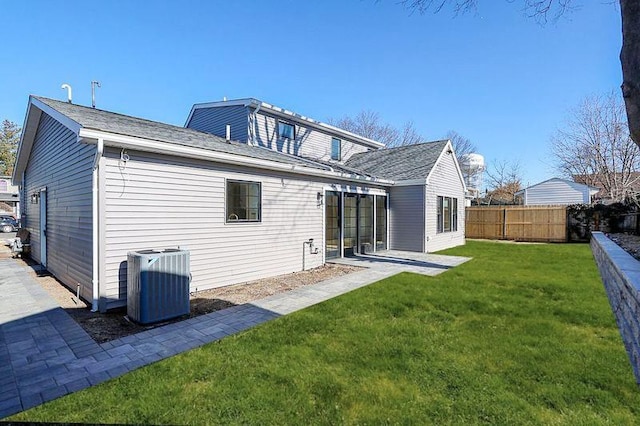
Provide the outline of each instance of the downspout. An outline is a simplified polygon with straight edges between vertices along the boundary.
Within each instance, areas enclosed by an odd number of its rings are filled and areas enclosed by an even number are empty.
[[[96,150],[96,154],[94,158],[92,173],[92,259],[92,307],[91,312],[98,312],[99,290],[99,212],[98,203],[99,199],[98,172],[98,167],[99,161],[103,154],[104,146],[104,141],[102,138],[98,138]]]

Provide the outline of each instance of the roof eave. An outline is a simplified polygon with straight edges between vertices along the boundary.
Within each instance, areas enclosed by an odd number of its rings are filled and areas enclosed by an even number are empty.
[[[394,182],[389,180],[346,173],[312,168],[304,166],[254,158],[236,154],[224,153],[200,148],[174,144],[166,142],[112,133],[94,129],[81,128],[78,136],[88,143],[93,143],[99,139],[104,141],[105,146],[134,149],[142,151],[213,161],[223,163],[283,172],[328,178],[354,182],[373,184],[384,186],[392,186]]]
[[[41,115],[44,112],[78,135],[81,125],[55,109],[49,106],[32,95],[30,95],[27,109],[17,150],[16,159],[12,176],[12,181],[13,185],[21,185],[21,177],[26,167],[35,138]]]
[[[461,168],[457,160],[452,144],[451,140],[447,140],[446,144],[445,144],[433,166],[429,172],[427,178],[426,177],[427,185],[430,181],[430,179],[434,172],[434,171],[444,155],[452,155],[458,176],[463,186],[463,190],[466,194],[467,189],[462,172]]]

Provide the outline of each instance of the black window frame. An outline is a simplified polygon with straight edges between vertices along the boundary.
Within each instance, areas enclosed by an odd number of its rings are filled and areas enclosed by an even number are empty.
[[[437,219],[436,233],[440,234],[441,233],[458,232],[458,198],[454,197],[437,196],[436,209],[436,221]],[[445,208],[445,200],[448,206],[449,207]],[[445,217],[446,214],[449,217]]]
[[[293,123],[286,121],[282,120],[278,120],[277,127],[278,133],[278,137],[282,139],[295,140],[296,134],[296,127]],[[290,128],[291,130],[291,136],[285,135],[283,131],[284,128]]]
[[[337,161],[341,161],[342,159],[342,141],[340,138],[332,137],[331,146],[331,159]],[[335,149],[336,145],[337,147],[337,155],[334,154],[336,154]]]
[[[262,184],[258,181],[249,181],[233,179],[225,179],[225,223],[260,223],[262,220]],[[244,206],[231,206],[233,200],[231,200],[232,192],[230,185],[243,185],[247,187],[246,193],[244,196]],[[252,185],[256,185],[258,194],[257,218],[255,219],[250,218],[250,210],[255,209],[249,206],[250,192],[248,188]],[[240,217],[239,213],[243,209],[246,211],[244,217]],[[236,216],[237,219],[231,219],[232,216]]]

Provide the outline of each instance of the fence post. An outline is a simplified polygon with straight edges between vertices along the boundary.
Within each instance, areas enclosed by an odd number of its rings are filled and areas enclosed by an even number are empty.
[[[503,239],[506,239],[507,231],[507,209],[505,206],[503,209]]]

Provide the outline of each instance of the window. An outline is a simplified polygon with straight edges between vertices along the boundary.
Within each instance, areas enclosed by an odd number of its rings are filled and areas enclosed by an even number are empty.
[[[291,124],[286,122],[280,121],[278,121],[278,134],[280,138],[291,139],[291,140],[295,139],[295,129],[294,125]]]
[[[251,182],[226,180],[226,222],[259,222],[261,219],[261,184],[257,182]]]
[[[452,218],[451,223],[452,231],[455,232],[457,231],[458,217],[458,211],[457,200],[456,198],[452,198],[451,210],[452,212]]]
[[[439,196],[437,198],[437,233],[450,232],[456,232],[458,228],[458,201],[456,198]]]
[[[334,160],[340,161],[341,159],[341,140],[337,138],[332,138],[331,153],[331,159]]]

